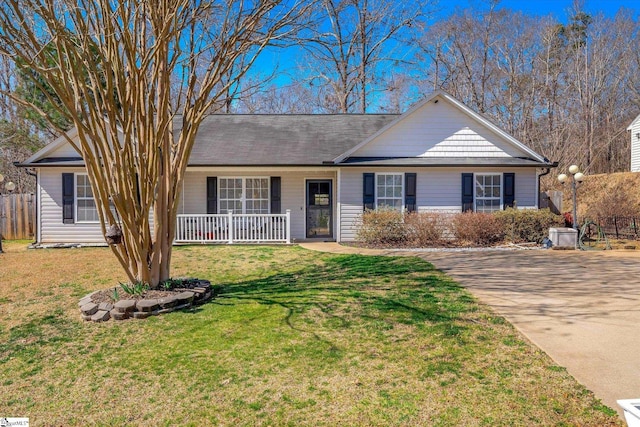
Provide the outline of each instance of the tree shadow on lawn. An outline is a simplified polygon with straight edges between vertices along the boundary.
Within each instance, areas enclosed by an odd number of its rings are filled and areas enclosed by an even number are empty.
[[[317,333],[317,327],[309,328],[300,327],[305,322],[295,322],[293,317],[302,316],[315,309],[333,321],[334,328],[351,328],[355,322],[367,326],[382,322],[390,327],[397,324],[436,326],[447,335],[447,331],[461,331],[461,326],[452,323],[461,321],[463,313],[471,311],[476,302],[456,283],[440,273],[430,264],[418,258],[406,257],[339,255],[327,259],[324,266],[305,267],[295,271],[242,282],[221,284],[221,290],[214,304],[231,305],[247,302],[256,302],[267,305],[276,305],[287,310],[283,320],[287,326],[297,331],[310,333],[318,340],[328,342]],[[333,349],[335,344],[328,343]]]

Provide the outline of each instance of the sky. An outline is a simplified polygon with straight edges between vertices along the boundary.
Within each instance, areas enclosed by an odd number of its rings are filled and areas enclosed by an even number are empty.
[[[520,11],[528,15],[546,16],[551,15],[562,23],[566,23],[573,10],[576,0],[499,0],[498,9],[504,8],[516,11]],[[274,68],[278,68],[284,74],[279,74],[272,83],[278,86],[287,86],[291,81],[291,73],[297,75],[299,69],[300,65],[297,60],[297,55],[295,49],[282,50],[278,49],[273,52],[265,52],[259,59],[253,71],[262,76],[269,75]],[[595,15],[601,13],[612,18],[622,8],[631,10],[634,19],[640,19],[640,0],[577,0],[579,4],[584,5],[581,9],[590,14]],[[428,22],[432,24],[442,19],[446,19],[458,9],[472,8],[477,9],[487,7],[488,0],[435,0],[437,4],[437,11]],[[379,1],[413,1],[411,0],[375,0]]]
[[[506,8],[514,10],[519,10],[527,14],[547,15],[552,14],[560,20],[565,21],[574,3],[574,0],[502,0],[499,4],[498,8]],[[586,0],[584,3],[584,10],[594,14],[601,12],[609,16],[614,16],[621,7],[634,10],[637,17],[640,10],[640,0]],[[466,8],[473,4],[478,4],[478,0],[440,0],[439,4],[442,11],[439,16],[446,16],[455,10],[456,7]]]

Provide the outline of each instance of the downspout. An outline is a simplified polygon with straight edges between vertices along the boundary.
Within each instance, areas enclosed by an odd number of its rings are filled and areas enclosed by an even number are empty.
[[[537,182],[537,187],[538,201],[537,206],[539,210],[540,208],[540,196],[539,198],[540,193],[540,189],[541,177],[545,176],[549,174],[551,170],[551,168],[554,168],[558,166],[558,162],[553,162],[549,167],[545,168],[547,170],[546,171],[538,175]],[[545,158],[545,162],[549,160]]]

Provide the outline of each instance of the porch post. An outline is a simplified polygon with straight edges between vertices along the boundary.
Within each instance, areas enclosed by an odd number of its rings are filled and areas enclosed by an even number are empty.
[[[287,208],[286,213],[286,243],[291,243],[291,210]]]
[[[233,243],[233,210],[229,210],[228,213],[228,221],[227,219],[228,225],[227,223],[228,231],[228,243],[231,244]]]

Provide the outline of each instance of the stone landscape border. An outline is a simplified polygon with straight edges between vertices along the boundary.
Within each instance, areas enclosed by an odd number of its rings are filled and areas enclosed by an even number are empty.
[[[198,280],[195,287],[173,289],[170,295],[160,298],[156,298],[124,299],[112,303],[95,301],[94,296],[102,291],[95,291],[81,298],[78,304],[82,317],[85,321],[104,322],[111,319],[118,320],[123,320],[131,318],[142,319],[155,315],[164,314],[202,304],[210,300],[214,295],[214,291],[209,280]]]

